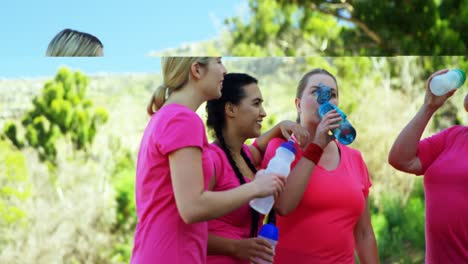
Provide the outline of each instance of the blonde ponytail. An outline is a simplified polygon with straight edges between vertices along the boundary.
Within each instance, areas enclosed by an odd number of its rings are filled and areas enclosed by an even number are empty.
[[[161,60],[163,82],[164,84],[159,86],[153,94],[147,107],[147,113],[151,116],[163,106],[167,99],[173,92],[183,88],[187,84],[189,80],[190,71],[192,63],[198,62],[202,66],[208,65],[210,59],[214,59],[210,57],[162,57]]]
[[[166,100],[166,92],[168,88],[164,85],[160,85],[153,94],[147,107],[147,112],[150,116],[152,115],[158,110],[162,107]]]

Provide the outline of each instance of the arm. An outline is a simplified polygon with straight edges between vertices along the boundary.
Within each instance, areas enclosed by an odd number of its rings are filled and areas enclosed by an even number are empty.
[[[292,121],[286,120],[280,122],[268,131],[261,135],[255,140],[258,147],[251,145],[250,144],[249,149],[253,159],[253,164],[257,166],[261,163],[263,155],[268,145],[269,141],[275,138],[280,137],[284,137],[288,141],[293,133],[297,139],[302,147],[305,143],[309,141],[309,134],[306,129],[303,128],[298,124]]]
[[[208,255],[221,255],[230,256],[242,260],[248,260],[253,263],[257,263],[257,258],[261,258],[272,263],[273,259],[273,251],[271,246],[266,240],[259,238],[239,239],[232,239],[226,238],[212,234],[209,234],[208,239]]]
[[[417,155],[418,145],[424,130],[436,109],[423,105],[416,115],[401,132],[395,141],[389,153],[388,160],[389,164],[398,170],[419,175],[422,174],[422,165],[420,160]]]
[[[285,189],[276,200],[275,205],[275,209],[279,215],[286,215],[293,211],[298,205],[307,187],[309,180],[316,165],[315,163],[304,157],[302,157],[290,173],[287,179]],[[334,109],[325,115],[317,127],[313,142],[323,149],[333,140],[333,136],[328,135],[328,131],[338,127],[341,116]]]
[[[201,149],[194,147],[187,147],[172,152],[169,157],[171,176],[175,199],[178,210],[184,222],[188,224],[207,220],[219,217],[226,214],[247,203],[254,198],[275,195],[283,189],[284,183],[284,179],[278,176],[261,172],[257,174],[254,181],[243,185],[237,188],[226,191],[219,192],[205,191],[204,188]]]
[[[389,153],[388,160],[389,164],[393,166],[396,169],[405,172],[419,175],[423,173],[421,162],[417,155],[419,142],[426,126],[430,119],[437,109],[441,107],[446,100],[455,93],[455,90],[443,96],[435,96],[429,89],[429,83],[434,76],[447,72],[447,70],[440,70],[429,77],[426,87],[426,94],[423,106],[421,108],[416,115],[401,132],[395,141]]]
[[[366,206],[354,230],[354,234],[356,249],[359,259],[360,263],[365,264],[370,264],[379,263],[378,251],[375,237],[371,223],[370,214],[368,204],[368,200],[366,197]]]
[[[282,194],[276,199],[274,207],[277,213],[283,216],[288,214],[294,210],[298,205],[304,193],[315,166],[313,162],[305,158],[301,158],[289,175],[287,181],[285,188]]]

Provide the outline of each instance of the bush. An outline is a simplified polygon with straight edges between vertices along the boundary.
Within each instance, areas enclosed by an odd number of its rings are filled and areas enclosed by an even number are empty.
[[[415,188],[407,202],[403,203],[401,199],[395,196],[383,195],[379,209],[373,205],[371,207],[371,218],[378,245],[380,258],[383,263],[424,263],[425,238],[424,231],[425,231],[424,198],[422,194],[422,181],[418,180]]]

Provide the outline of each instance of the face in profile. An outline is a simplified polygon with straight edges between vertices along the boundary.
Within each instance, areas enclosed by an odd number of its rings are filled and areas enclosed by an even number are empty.
[[[235,125],[239,128],[239,132],[246,138],[253,138],[258,137],[261,133],[262,123],[263,119],[266,115],[263,105],[263,98],[260,90],[257,83],[252,83],[241,87],[244,91],[245,96],[236,107]]]
[[[216,58],[210,59],[208,65],[204,68],[200,68],[200,70],[203,70],[203,74],[200,80],[203,88],[203,92],[209,100],[212,99],[216,99],[221,97],[222,88],[222,84],[224,79],[224,75],[225,75],[227,71],[221,60],[221,56]]]

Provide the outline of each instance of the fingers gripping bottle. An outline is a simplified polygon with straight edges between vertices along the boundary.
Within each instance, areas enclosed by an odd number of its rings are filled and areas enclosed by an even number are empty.
[[[320,105],[318,111],[320,118],[322,118],[328,112],[334,109],[340,114],[342,119],[339,124],[339,127],[331,130],[336,139],[342,144],[346,145],[350,144],[355,140],[356,136],[356,131],[348,120],[346,115],[336,106],[330,103],[329,101],[331,98],[331,88],[321,83],[320,83],[316,92],[317,101]]]
[[[268,223],[264,225],[263,226],[259,233],[258,237],[262,238],[266,240],[271,244],[273,248],[273,253],[275,250],[275,248],[277,244],[279,235],[278,228],[272,223]],[[261,264],[269,264],[272,263],[259,258],[257,258],[257,262]]]
[[[266,169],[266,173],[272,173],[280,175],[286,177],[289,175],[291,163],[294,161],[295,157],[296,150],[292,141],[288,141],[281,144],[279,148],[277,149],[274,157],[270,160]],[[253,199],[249,203],[251,207],[260,213],[265,215],[269,213],[274,203],[274,196],[272,195],[267,197]]]
[[[433,77],[429,85],[430,89],[433,94],[437,96],[441,96],[445,94],[454,89],[456,89],[462,86],[466,79],[466,76],[464,71],[460,69],[453,69],[444,74],[438,75]]]

